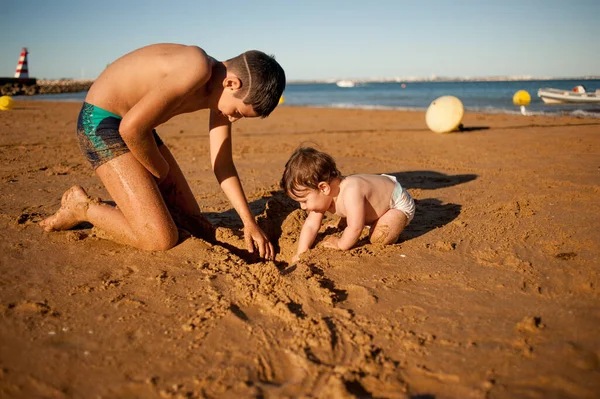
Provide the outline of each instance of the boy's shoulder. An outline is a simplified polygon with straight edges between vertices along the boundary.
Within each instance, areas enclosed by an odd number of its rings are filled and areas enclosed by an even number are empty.
[[[208,55],[205,50],[195,45],[188,45],[172,43],[159,43],[150,45],[138,49],[125,56],[128,58],[142,58],[147,60],[154,59],[167,58],[169,59],[168,64],[172,66],[180,64],[186,64],[190,67],[200,64],[211,64],[217,62],[214,58]]]
[[[177,47],[173,47],[170,53],[173,58],[179,58],[181,62],[185,63],[189,63],[189,67],[199,64],[211,64],[217,62],[214,58],[210,56],[201,48],[197,46],[191,45],[178,45]]]
[[[198,82],[206,82],[212,73],[213,66],[219,62],[207,54],[204,49],[194,45],[168,44],[159,45],[153,51],[162,58],[157,60],[162,67],[162,71],[168,74],[177,75],[182,83],[187,82],[194,85]]]
[[[187,45],[182,48],[181,47],[181,51],[186,53],[188,56],[197,57],[213,60],[215,60],[207,54],[205,50],[198,46],[194,45]]]

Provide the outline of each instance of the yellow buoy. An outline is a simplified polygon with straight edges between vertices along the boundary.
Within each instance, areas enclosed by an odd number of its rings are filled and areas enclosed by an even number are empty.
[[[4,96],[0,97],[0,110],[5,111],[13,109],[14,104],[14,100],[9,96]]]
[[[284,96],[281,96],[279,100],[278,105],[282,104],[286,101],[285,100]]]
[[[531,97],[529,93],[524,90],[520,90],[515,93],[513,97],[513,101],[514,105],[519,106],[521,111],[522,115],[527,115],[527,112],[525,106],[529,105],[531,101]]]
[[[519,90],[514,94],[513,99],[513,104],[517,106],[525,106],[529,105],[531,101],[531,97],[529,93],[527,91],[523,90]]]
[[[457,97],[451,96],[443,96],[433,101],[427,109],[425,117],[427,126],[433,131],[437,133],[446,133],[451,132],[457,129],[461,123],[464,113],[464,107],[461,101]]]

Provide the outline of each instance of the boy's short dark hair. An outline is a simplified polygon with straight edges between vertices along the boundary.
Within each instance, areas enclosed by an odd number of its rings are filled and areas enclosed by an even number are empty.
[[[327,154],[310,147],[301,147],[296,150],[287,161],[280,185],[286,194],[292,194],[296,196],[303,196],[300,187],[318,189],[319,182],[325,182],[330,183],[334,178],[342,176],[337,167],[333,158]]]
[[[228,66],[238,77],[242,82],[242,88],[236,95],[237,98],[242,98],[245,104],[250,104],[258,115],[263,118],[268,116],[275,108],[278,104],[286,85],[286,79],[284,70],[275,59],[274,57],[257,50],[251,50],[245,52],[234,58],[227,60]]]

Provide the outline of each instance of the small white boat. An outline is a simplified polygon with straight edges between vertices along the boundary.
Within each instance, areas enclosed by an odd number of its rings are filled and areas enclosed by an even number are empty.
[[[587,92],[583,86],[576,86],[572,91],[549,88],[542,88],[538,90],[538,96],[542,99],[544,103],[551,104],[578,103],[588,103],[586,104],[600,103],[600,89],[593,92]]]
[[[336,84],[339,87],[350,88],[355,86],[355,82],[354,82],[351,80],[339,80],[341,81],[337,81]]]

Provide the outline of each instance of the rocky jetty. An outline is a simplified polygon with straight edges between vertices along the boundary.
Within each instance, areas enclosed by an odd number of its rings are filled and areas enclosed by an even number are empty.
[[[34,80],[35,84],[29,84],[26,82],[15,80],[12,82],[5,82],[0,87],[0,95],[8,95],[12,96],[17,95],[53,94],[60,93],[68,93],[85,91],[89,89],[93,82],[93,80],[74,80],[70,79],[52,80]]]

